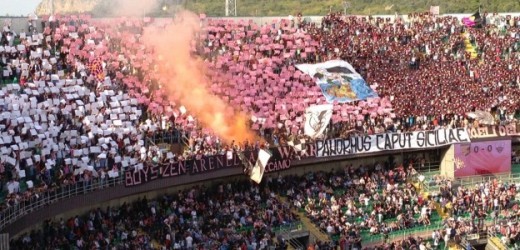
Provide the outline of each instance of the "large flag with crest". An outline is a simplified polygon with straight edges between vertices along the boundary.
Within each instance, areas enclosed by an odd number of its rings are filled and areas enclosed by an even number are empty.
[[[301,64],[296,66],[299,70],[315,78],[317,84],[320,88],[328,103],[335,103],[333,102],[343,103],[352,102],[358,100],[365,100],[369,98],[378,96],[376,92],[368,86],[364,79],[361,76],[348,62],[340,60],[334,60],[316,64]]]
[[[317,105],[311,106],[306,109],[305,117],[304,134],[312,138],[316,138],[322,135],[329,123],[332,116],[333,110],[333,104],[324,104],[322,105]]]

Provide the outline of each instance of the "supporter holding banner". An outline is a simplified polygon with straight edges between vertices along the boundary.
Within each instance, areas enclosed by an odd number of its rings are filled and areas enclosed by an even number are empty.
[[[329,124],[333,111],[333,106],[330,104],[326,104],[322,105],[316,105],[306,108],[304,134],[312,138],[316,138],[322,135],[324,131]]]
[[[337,102],[342,103],[352,102],[358,100],[365,100],[371,97],[377,97],[375,91],[370,88],[360,74],[347,62],[340,60],[335,60],[322,63],[314,64],[301,64],[296,66],[299,70],[315,78],[317,84],[320,88],[324,96],[329,103]]]
[[[349,137],[351,138],[342,138],[323,140],[316,141],[316,157],[322,157],[343,156],[350,155],[395,150],[418,149],[434,148],[462,142],[470,142],[470,138],[466,129],[462,128],[456,129],[441,129],[430,131],[424,131],[400,133],[391,133]]]

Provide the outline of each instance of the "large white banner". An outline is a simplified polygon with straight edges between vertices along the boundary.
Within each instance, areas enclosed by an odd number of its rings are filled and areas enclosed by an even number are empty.
[[[439,147],[456,143],[470,142],[469,134],[465,128],[460,128],[456,129],[441,129],[430,131],[423,131],[400,133],[391,133],[372,135],[349,137],[351,138],[341,138],[316,141],[316,157],[322,157],[343,156],[357,154],[370,153],[384,151],[414,149],[422,149]]]
[[[254,181],[259,184],[261,181],[263,177],[264,171],[265,173],[265,168],[268,162],[271,157],[271,153],[263,149],[260,149],[259,151],[257,160],[255,165],[251,172],[250,177],[250,179]]]
[[[322,135],[324,131],[329,124],[333,111],[333,104],[325,104],[323,105],[315,105],[311,106],[306,109],[305,119],[304,134],[312,138],[316,138]]]

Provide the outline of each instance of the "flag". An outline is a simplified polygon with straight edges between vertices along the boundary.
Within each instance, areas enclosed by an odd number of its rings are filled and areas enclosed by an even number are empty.
[[[229,150],[226,152],[226,156],[227,160],[232,160],[233,158],[233,151]]]
[[[316,138],[322,135],[325,129],[328,125],[332,116],[333,110],[333,104],[325,104],[321,105],[317,105],[311,106],[306,109],[305,119],[304,134],[312,138]]]
[[[477,120],[480,124],[491,125],[495,125],[495,119],[493,115],[490,112],[478,110],[473,111],[475,112],[468,112],[466,115],[470,118]]]
[[[430,6],[430,14],[433,15],[439,15],[440,11],[440,7],[438,6]]]
[[[99,81],[103,81],[105,77],[103,69],[103,67],[102,62],[98,57],[90,62],[88,68],[91,74]]]
[[[305,139],[301,138],[298,138],[291,140],[287,142],[288,145],[292,147],[297,152],[303,151],[305,148]]]
[[[262,149],[260,149],[257,160],[255,165],[251,171],[250,175],[250,179],[254,181],[259,185],[261,181],[267,164],[272,155],[269,151]]]
[[[242,163],[243,165],[243,170],[244,174],[248,175],[252,175],[251,174],[253,168],[252,164],[247,158],[244,154],[243,152],[237,152],[237,156]]]
[[[465,49],[466,52],[470,53],[471,59],[473,59],[477,58],[478,54],[476,49],[471,42],[469,38],[469,34],[465,33],[462,34],[462,35],[464,39]]]
[[[480,14],[480,10],[474,14],[468,17],[466,17],[462,18],[462,22],[465,26],[469,27],[473,27],[478,28],[482,27],[482,21],[483,21]]]
[[[299,70],[309,75],[315,79],[316,83],[321,90],[323,95],[328,103],[335,103],[333,102],[343,103],[352,102],[358,100],[365,100],[369,98],[378,96],[376,92],[369,86],[367,84],[363,78],[353,67],[350,63],[340,60],[333,60],[322,63],[314,64],[300,64],[296,66]],[[296,72],[295,75],[299,77],[300,72]]]

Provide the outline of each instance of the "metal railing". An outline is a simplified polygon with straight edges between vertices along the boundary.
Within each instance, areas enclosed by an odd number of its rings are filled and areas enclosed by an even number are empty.
[[[435,230],[440,230],[443,228],[441,223],[437,224],[433,224],[428,226],[423,226],[417,227],[401,230],[395,231],[388,234],[386,240],[384,235],[380,234],[377,234],[364,239],[363,238],[363,243],[367,244],[370,243],[374,243],[381,242],[387,240],[390,242],[395,241],[404,240],[411,236],[420,236],[431,232]]]
[[[287,224],[272,228],[272,231],[275,232],[276,235],[279,235],[292,232],[299,230],[301,230],[305,227],[303,227],[303,223],[301,221],[297,221]]]
[[[520,182],[520,173],[508,173],[504,174],[492,175],[487,175],[473,176],[457,178],[452,180],[452,185],[455,186],[469,187],[474,186],[478,184],[485,183],[495,180],[501,181],[505,183],[516,183]],[[439,192],[441,186],[436,183],[432,183],[426,178],[421,188],[426,192]],[[423,174],[425,173],[420,173]]]
[[[465,187],[471,186],[475,186],[475,185],[488,182],[494,180],[496,180],[509,183],[513,182],[517,182],[520,181],[520,174],[518,173],[514,174],[508,173],[507,174],[489,175],[475,176],[459,178],[453,180],[453,184],[454,184]]]
[[[489,244],[494,247],[494,249],[502,250],[506,250],[510,248],[511,247],[506,246],[494,232],[490,231],[488,233],[488,244]]]
[[[147,136],[148,139],[155,144],[174,144],[181,143],[183,135],[181,131],[176,129],[172,129],[168,130],[161,130],[157,131],[152,134]]]
[[[467,239],[465,238],[467,237],[463,237],[463,239],[462,239],[460,244],[459,244],[462,249],[467,249],[468,243]],[[472,245],[470,243],[471,249],[472,250],[476,250],[476,248]]]
[[[22,217],[39,209],[47,205],[69,198],[79,195],[82,195],[97,190],[123,184],[124,172],[120,171],[118,177],[103,179],[95,179],[89,182],[80,182],[50,190],[34,195],[28,200],[24,200],[6,208],[0,214],[0,230]]]
[[[10,239],[9,234],[3,233],[4,234],[0,234],[0,250],[9,250],[9,245]]]
[[[413,164],[413,166],[417,171],[422,173],[423,174],[431,173],[434,172],[436,173],[440,171],[440,162],[428,162],[423,165],[420,163]]]
[[[299,250],[305,250],[306,248],[299,240],[294,238],[290,238],[289,240],[288,238],[288,242],[294,249]]]
[[[414,176],[413,180],[418,182],[421,190],[426,193],[430,193],[432,191],[438,190],[438,186],[436,189],[436,184],[432,182],[434,176],[439,175],[440,173],[440,164],[438,163],[429,163],[423,167],[418,169],[416,168],[419,174]],[[425,178],[422,182],[418,180],[418,175],[421,175],[425,177]]]

